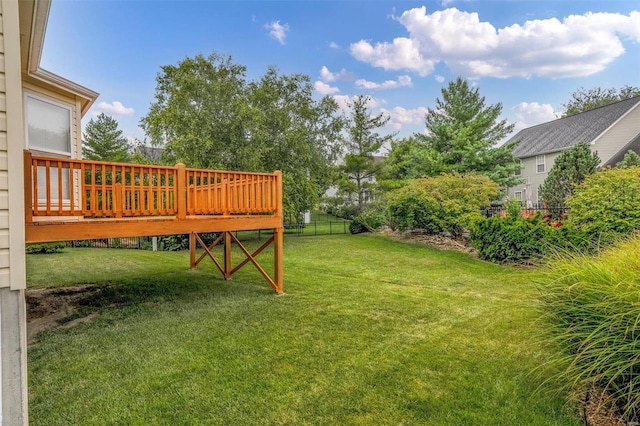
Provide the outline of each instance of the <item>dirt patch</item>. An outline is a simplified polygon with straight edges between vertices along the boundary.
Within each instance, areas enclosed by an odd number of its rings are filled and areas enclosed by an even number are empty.
[[[583,421],[586,426],[618,426],[637,425],[637,422],[627,422],[621,417],[612,400],[607,394],[596,390],[592,390],[582,399],[581,403],[583,414]]]
[[[27,313],[27,335],[29,344],[33,343],[37,335],[43,331],[58,327],[72,327],[80,323],[90,321],[98,315],[87,308],[97,296],[104,291],[104,286],[90,285],[78,285],[70,287],[30,290],[26,291]]]
[[[427,234],[426,232],[418,230],[414,230],[401,233],[389,231],[385,233],[393,238],[403,241],[407,241],[420,243],[434,247],[443,250],[456,250],[471,254],[475,257],[477,257],[477,250],[471,246],[469,240],[463,237],[459,238],[453,238],[452,236],[445,234]]]

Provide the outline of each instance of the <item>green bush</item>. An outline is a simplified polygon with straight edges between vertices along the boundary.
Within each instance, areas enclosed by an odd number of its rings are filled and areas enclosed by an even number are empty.
[[[629,421],[638,421],[640,412],[640,278],[640,239],[636,237],[605,250],[595,258],[577,254],[556,259],[548,264],[541,289],[543,315],[554,346],[561,348],[549,362],[561,366],[561,381],[567,384],[578,398],[593,388],[605,392],[613,398],[619,410],[624,413]]]
[[[161,236],[158,241],[159,251],[174,251],[189,250],[189,234],[174,234],[176,235]],[[212,244],[216,239],[218,235],[217,233],[204,233],[199,235],[204,243],[208,245]]]
[[[61,242],[54,242],[52,243],[43,243],[27,244],[25,250],[27,254],[47,254],[58,253],[62,251],[65,247],[65,243]]]
[[[498,194],[499,188],[497,184],[488,178],[474,173],[464,175],[458,174],[443,174],[439,176],[412,180],[404,187],[390,193],[387,202],[387,213],[389,226],[402,231],[410,229],[422,229],[429,233],[449,232],[454,236],[458,236],[475,220],[481,217],[480,208],[490,204],[490,200]]]
[[[577,228],[593,235],[610,233],[629,234],[636,229],[640,229],[640,166],[627,168],[607,170],[588,176],[583,183],[576,187],[573,196],[566,202],[571,209],[567,216],[567,220]]]
[[[588,234],[570,225],[565,225],[559,228],[549,226],[539,213],[533,218],[522,218],[517,209],[517,213],[511,212],[504,218],[499,217],[483,218],[476,221],[470,229],[470,239],[474,247],[478,250],[478,254],[481,259],[499,263],[540,263],[546,255],[559,252],[576,251],[584,253],[596,253],[600,247],[605,245],[605,241],[595,240]]]
[[[554,228],[549,227],[538,215],[534,218],[509,217],[505,218],[497,217],[484,218],[476,221],[470,229],[469,237],[473,245],[478,251],[478,255],[482,259],[498,263],[528,263],[539,260],[548,251],[545,242]]]
[[[370,205],[360,214],[353,219],[349,226],[349,230],[351,234],[356,234],[368,232],[373,232],[383,226],[385,222],[384,212],[382,208],[377,205]]]

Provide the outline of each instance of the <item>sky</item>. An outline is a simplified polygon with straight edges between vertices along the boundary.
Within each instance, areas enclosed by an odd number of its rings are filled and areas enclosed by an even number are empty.
[[[466,78],[486,99],[486,105],[503,104],[502,117],[515,125],[514,131],[558,118],[565,104],[577,88],[619,88],[625,85],[640,87],[640,0],[562,0],[558,1],[480,0],[396,1],[378,0],[200,1],[140,0],[53,0],[43,50],[41,67],[101,93],[97,101],[83,120],[83,125],[102,112],[116,119],[127,138],[146,139],[138,124],[154,100],[156,78],[163,65],[176,65],[187,57],[215,53],[232,56],[233,62],[247,67],[247,80],[258,79],[272,65],[282,74],[309,74],[314,88],[314,97],[333,96],[345,112],[352,97],[369,94],[371,114],[385,112],[391,119],[379,133],[403,137],[425,132],[424,116],[429,108],[434,108],[448,82],[459,76]]]

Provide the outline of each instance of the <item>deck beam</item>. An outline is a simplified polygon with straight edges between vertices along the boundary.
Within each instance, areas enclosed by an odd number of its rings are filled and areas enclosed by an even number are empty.
[[[85,219],[73,221],[40,221],[25,224],[25,239],[27,243],[78,240],[121,237],[152,236],[213,232],[242,231],[276,228],[282,224],[282,217],[253,215],[249,216],[236,215],[232,216],[190,216],[182,220],[172,216],[156,216],[143,218],[101,219]]]

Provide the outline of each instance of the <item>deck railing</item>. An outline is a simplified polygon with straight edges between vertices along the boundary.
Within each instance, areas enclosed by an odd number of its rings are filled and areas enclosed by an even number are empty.
[[[188,169],[180,163],[174,167],[117,163],[34,156],[28,151],[24,151],[25,203],[27,222],[34,216],[81,216],[91,218],[111,218],[153,216],[175,216],[180,219],[195,215],[225,215],[276,214],[278,210],[278,191],[282,175],[278,172],[271,174]]]

